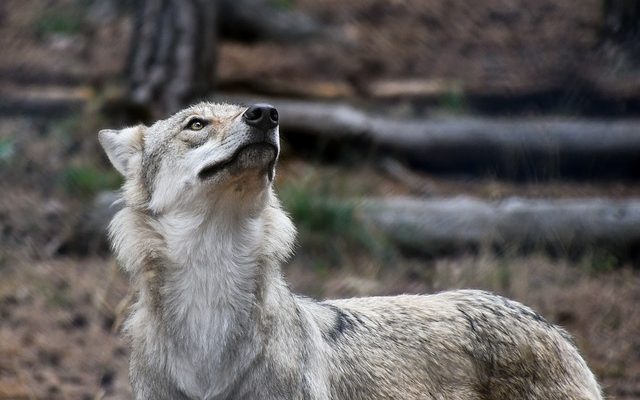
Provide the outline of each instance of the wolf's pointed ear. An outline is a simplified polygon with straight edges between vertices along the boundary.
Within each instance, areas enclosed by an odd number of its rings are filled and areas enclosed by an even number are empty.
[[[129,162],[134,155],[142,151],[142,136],[146,128],[143,124],[134,127],[117,130],[106,129],[100,131],[98,135],[99,141],[104,149],[106,154],[113,165],[123,176],[126,176],[129,168]]]

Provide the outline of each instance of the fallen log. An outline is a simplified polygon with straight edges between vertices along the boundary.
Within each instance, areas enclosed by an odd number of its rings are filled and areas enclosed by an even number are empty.
[[[640,250],[640,200],[618,201],[599,199],[549,200],[514,198],[491,202],[469,197],[443,199],[390,198],[363,201],[359,208],[361,218],[383,232],[391,241],[408,250],[422,254],[484,249],[498,249],[502,251],[523,250],[544,250],[560,256],[572,256],[587,250],[606,251],[621,257],[635,257]]]
[[[272,100],[281,115],[281,133],[294,145],[307,146],[313,138],[329,141],[338,146],[357,145],[360,151],[364,142],[379,149],[399,156],[413,166],[436,172],[471,173],[488,173],[510,178],[551,178],[566,176],[581,178],[604,177],[640,177],[640,120],[571,119],[567,118],[510,118],[448,117],[408,119],[404,120],[384,117],[357,109],[349,105],[318,102],[288,101]]]
[[[422,255],[435,255],[445,252],[460,252],[482,249],[505,251],[520,250],[536,250],[547,251],[559,256],[572,256],[587,251],[607,251],[621,258],[638,257],[640,250],[640,200],[617,201],[602,199],[545,200],[537,199],[511,198],[500,201],[489,201],[468,197],[434,199],[404,198],[367,199],[358,203],[356,215],[364,224],[380,231],[389,240],[400,248]],[[93,204],[84,214],[70,238],[61,248],[61,252],[81,253],[107,249],[106,228],[112,218],[122,206],[117,192],[106,192],[97,196]]]
[[[21,86],[4,84],[0,86],[0,115],[9,115],[38,114],[52,117],[81,111],[86,104],[91,99],[92,92],[91,88],[86,86],[75,87],[53,86]]]

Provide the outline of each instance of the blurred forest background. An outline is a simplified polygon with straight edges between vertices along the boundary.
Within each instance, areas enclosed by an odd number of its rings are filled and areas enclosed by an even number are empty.
[[[129,300],[127,279],[111,258],[104,232],[121,179],[108,163],[95,138],[100,129],[156,120],[198,99],[250,103],[259,99],[275,104],[280,112],[283,150],[275,186],[300,231],[296,257],[283,269],[294,290],[317,298],[407,293],[429,293],[452,288],[484,288],[517,299],[570,331],[611,399],[640,399],[640,31],[640,3],[636,0],[353,0],[1,0],[0,15],[0,399],[130,399],[127,375],[128,348],[118,333]]]

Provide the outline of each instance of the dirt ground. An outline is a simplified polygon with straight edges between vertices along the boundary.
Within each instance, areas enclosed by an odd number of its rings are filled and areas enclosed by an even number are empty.
[[[458,257],[433,260],[398,260],[386,265],[367,258],[349,257],[352,266],[324,267],[302,252],[295,261],[285,267],[285,274],[294,291],[320,298],[408,293],[429,293],[452,288],[479,288],[492,290],[528,304],[554,322],[560,324],[573,334],[580,349],[612,399],[635,399],[640,397],[640,365],[638,359],[640,320],[640,275],[628,266],[604,273],[590,273],[581,265],[534,256],[505,259],[487,255]],[[128,346],[118,331],[122,317],[121,303],[127,292],[127,281],[109,258],[73,258],[31,262],[4,259],[0,287],[0,399],[130,399],[127,375]]]
[[[50,117],[26,115],[0,115],[0,356],[0,399],[130,399],[127,377],[128,348],[119,331],[126,306],[127,280],[107,253],[96,248],[81,252],[63,250],[83,212],[96,194],[118,184],[95,140],[97,130],[115,123],[112,116],[88,112]],[[614,71],[609,61],[621,59],[614,54],[602,54],[593,27],[598,24],[599,2],[590,0],[577,4],[571,1],[482,0],[477,2],[360,0],[351,2],[299,0],[292,4],[333,25],[359,44],[355,49],[320,43],[302,45],[222,43],[218,73],[222,82],[269,80],[294,85],[308,80],[346,83],[356,92],[373,80],[419,78],[452,82],[476,93],[527,93],[543,91],[575,78],[589,80],[606,70],[611,81],[623,80],[633,87],[636,72],[623,59]],[[630,262],[596,254],[570,260],[539,255],[464,254],[422,260],[397,252],[381,257],[333,232],[300,230],[300,243],[295,257],[283,270],[294,291],[319,298],[406,293],[428,293],[460,287],[489,289],[524,302],[571,333],[611,399],[640,399],[640,271]],[[112,81],[124,65],[131,19],[125,15],[105,13],[74,26],[76,0],[7,0],[0,3],[0,96],[8,87],[27,92],[34,86],[55,87],[89,85],[99,99],[101,87]],[[468,194],[494,200],[511,196],[640,198],[640,183],[621,181],[593,182],[504,182],[491,177],[450,178],[408,171],[411,179],[395,180],[374,159],[358,164],[321,164],[286,153],[279,170],[277,188],[302,187],[322,196],[388,196],[392,195],[449,196]]]

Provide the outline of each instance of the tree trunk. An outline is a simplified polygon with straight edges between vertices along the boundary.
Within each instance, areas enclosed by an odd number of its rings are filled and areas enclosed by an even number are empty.
[[[129,73],[131,96],[133,103],[145,109],[149,109],[155,117],[175,111],[193,99],[211,91],[214,84],[217,45],[216,8],[216,1],[200,0],[142,0],[137,8],[134,34],[129,66]]]
[[[263,40],[274,40],[282,42],[297,42],[314,38],[326,39],[340,45],[349,45],[349,41],[334,30],[329,29],[305,14],[291,10],[276,9],[268,0],[138,0],[128,70],[131,100],[144,119],[155,119],[177,110],[195,99],[211,93],[214,86],[217,48],[217,35],[244,41]]]

